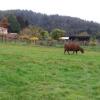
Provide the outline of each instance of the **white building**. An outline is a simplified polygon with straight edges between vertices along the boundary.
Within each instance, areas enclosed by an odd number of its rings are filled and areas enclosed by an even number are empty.
[[[8,34],[8,32],[7,28],[0,27],[0,34]]]
[[[58,39],[64,40],[68,40],[70,38],[68,37],[61,37]]]

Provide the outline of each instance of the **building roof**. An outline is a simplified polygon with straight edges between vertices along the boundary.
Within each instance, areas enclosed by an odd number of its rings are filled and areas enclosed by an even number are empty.
[[[68,37],[61,37],[59,39],[65,40],[70,38]]]

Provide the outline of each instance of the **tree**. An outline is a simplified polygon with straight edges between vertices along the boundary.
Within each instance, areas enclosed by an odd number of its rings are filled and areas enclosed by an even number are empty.
[[[26,19],[24,22],[24,18],[20,16],[17,16],[17,19],[20,25],[21,29],[22,29],[28,26],[28,21]]]
[[[16,16],[12,15],[10,15],[9,17],[8,15],[9,27],[8,31],[11,32],[15,33],[19,33],[21,28],[20,29],[20,24],[18,22],[16,18]]]
[[[32,34],[34,36],[39,37],[41,32],[44,30],[40,27],[34,26],[29,26],[28,28],[30,29],[31,33],[29,34]]]
[[[27,27],[23,29],[20,31],[20,34],[24,34],[23,35],[25,34],[30,35],[32,34],[31,30]]]
[[[7,17],[5,17],[1,20],[0,25],[1,27],[8,28],[9,25]]]
[[[40,38],[42,38],[44,33],[41,33],[45,31],[42,29],[42,28],[34,26],[30,26],[25,28],[19,33],[24,34],[28,34],[28,35]]]
[[[49,35],[48,31],[43,31],[41,32],[40,33],[40,38],[44,40],[48,39]]]
[[[56,40],[58,40],[60,37],[64,36],[65,31],[60,29],[54,29],[51,33],[51,37]]]

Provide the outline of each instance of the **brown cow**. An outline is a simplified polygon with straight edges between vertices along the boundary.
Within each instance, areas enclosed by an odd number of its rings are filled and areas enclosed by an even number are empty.
[[[79,46],[79,44],[72,42],[68,42],[70,43],[65,43],[64,48],[64,55],[67,50],[68,54],[70,54],[69,51],[73,51],[73,55],[75,51],[77,55],[78,50],[79,51],[82,53],[84,53],[84,49]]]

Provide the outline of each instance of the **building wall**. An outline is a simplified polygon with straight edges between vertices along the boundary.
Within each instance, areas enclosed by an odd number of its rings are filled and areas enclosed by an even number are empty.
[[[7,34],[8,33],[7,28],[0,27],[0,34]]]

